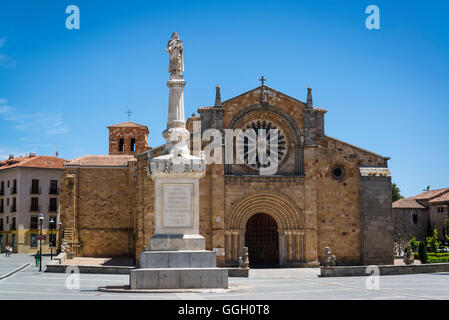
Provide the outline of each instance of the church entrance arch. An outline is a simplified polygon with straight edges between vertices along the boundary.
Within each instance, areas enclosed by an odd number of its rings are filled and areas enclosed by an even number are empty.
[[[233,203],[230,215],[225,219],[225,260],[227,265],[236,267],[243,251],[243,247],[248,247],[250,265],[269,265],[290,266],[299,265],[305,261],[306,245],[305,241],[307,232],[304,225],[304,214],[286,194],[275,192],[263,191],[244,195],[241,199]],[[268,246],[266,251],[261,251],[263,245]],[[277,253],[277,261],[275,261],[275,253]]]
[[[250,218],[246,224],[245,241],[245,246],[248,247],[249,255],[250,267],[268,267],[279,266],[279,240],[278,227],[275,220],[270,215],[263,213],[257,213]]]

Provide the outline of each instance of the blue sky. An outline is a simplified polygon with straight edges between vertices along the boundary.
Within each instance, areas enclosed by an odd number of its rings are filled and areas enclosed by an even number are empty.
[[[88,154],[108,154],[108,125],[127,121],[126,109],[132,109],[131,121],[148,125],[150,132],[149,142],[153,147],[164,142],[161,133],[165,127],[168,101],[167,74],[168,56],[164,50],[171,33],[177,31],[184,43],[186,116],[200,107],[213,104],[216,85],[220,83],[224,100],[256,87],[262,74],[268,79],[267,85],[302,101],[306,100],[306,87],[312,85],[315,105],[326,109],[326,134],[389,157],[393,179],[407,197],[419,193],[428,185],[436,188],[449,187],[449,19],[449,2],[445,1],[214,1],[107,1],[17,0],[0,2],[0,158],[34,152],[41,154],[54,154],[56,146],[61,157],[68,159]],[[80,8],[80,30],[65,29],[65,8],[72,3]],[[365,26],[365,9],[371,3],[380,8],[380,30],[368,30]]]

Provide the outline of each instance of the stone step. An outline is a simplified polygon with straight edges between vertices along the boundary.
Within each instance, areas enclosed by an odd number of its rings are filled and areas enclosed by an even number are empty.
[[[221,268],[143,268],[139,269],[135,269],[130,271],[130,289],[180,289],[203,288],[228,288],[228,270]]]
[[[212,251],[202,250],[180,250],[178,251],[150,251],[142,252],[140,256],[139,262],[140,268],[209,268],[216,267],[216,253]]]

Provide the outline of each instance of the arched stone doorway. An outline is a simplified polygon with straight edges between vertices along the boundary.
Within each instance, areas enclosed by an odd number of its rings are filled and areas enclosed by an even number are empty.
[[[248,246],[249,254],[250,267],[268,267],[279,266],[279,236],[277,224],[275,220],[270,215],[262,213],[257,213],[248,220],[246,225],[245,240],[245,246]]]
[[[239,257],[242,255],[243,247],[248,246],[246,239],[251,239],[253,235],[246,236],[248,223],[255,216],[263,214],[274,220],[277,232],[276,237],[278,244],[278,258],[277,263],[280,267],[301,265],[305,263],[307,259],[306,241],[308,230],[304,228],[304,214],[287,195],[275,192],[266,192],[263,191],[244,195],[240,200],[233,203],[231,212],[225,221],[225,261],[228,266],[238,266]],[[249,247],[250,264],[254,255]],[[314,245],[312,241],[317,241],[312,237],[310,244]]]

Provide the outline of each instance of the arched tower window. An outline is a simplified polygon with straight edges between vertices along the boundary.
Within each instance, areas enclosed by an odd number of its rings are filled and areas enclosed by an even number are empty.
[[[135,152],[136,146],[136,140],[133,138],[132,137],[130,144],[130,150],[131,152]]]
[[[122,138],[120,138],[119,143],[119,150],[117,151],[124,152],[124,139]]]

